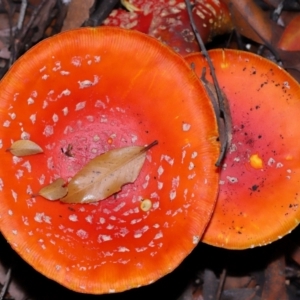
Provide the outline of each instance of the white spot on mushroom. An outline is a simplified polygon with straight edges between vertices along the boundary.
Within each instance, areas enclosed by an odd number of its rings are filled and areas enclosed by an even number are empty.
[[[105,222],[105,218],[101,217],[99,219],[99,223],[102,224],[106,223]]]
[[[87,239],[88,238],[88,234],[85,230],[81,229],[79,229],[78,231],[77,229],[76,235],[80,237],[82,239]]]
[[[288,89],[290,89],[290,86],[288,81],[284,81],[283,84],[284,87]]]
[[[126,205],[126,202],[122,202],[112,210],[115,212],[117,212],[118,211]]]
[[[12,158],[14,164],[18,164],[20,162],[24,160],[20,157],[14,156]]]
[[[154,239],[159,239],[163,237],[163,235],[162,231],[160,231],[155,235]]]
[[[237,147],[236,144],[231,144],[229,148],[229,153],[233,153],[233,152],[237,151]]]
[[[72,56],[71,62],[74,66],[78,67],[82,65],[81,64],[82,58],[78,56],[74,56],[73,58]]]
[[[51,224],[51,217],[50,217],[44,214],[46,213],[43,212],[41,213],[36,213],[34,217],[34,220],[39,223],[45,222],[46,223]]]
[[[44,129],[43,133],[46,137],[50,137],[49,136],[53,135],[54,131],[54,130],[53,126],[50,125],[46,125]]]
[[[106,208],[104,210],[103,208],[103,213],[108,214],[110,214],[112,212]]]
[[[18,169],[16,173],[15,174],[16,178],[19,179],[23,176],[24,172],[23,170]]]
[[[48,106],[48,102],[45,100],[44,99],[42,108],[44,109]]]
[[[30,105],[34,104],[34,99],[30,97],[27,99],[27,104]]]
[[[70,73],[71,72],[62,70],[61,72],[60,70],[60,73],[62,76],[66,76],[70,74]]]
[[[198,154],[195,150],[194,152],[192,152],[191,158],[194,159],[198,156]]]
[[[169,194],[170,200],[173,201],[176,197],[176,190],[171,190]]]
[[[12,233],[15,235],[17,235],[18,231],[16,230],[12,230]]]
[[[51,76],[47,74],[43,74],[45,75],[42,75],[41,79],[42,77],[42,80],[46,80]]]
[[[123,237],[125,237],[129,232],[129,231],[126,227],[122,227],[124,228],[121,228],[119,232],[115,234],[118,236],[119,235]]]
[[[130,221],[130,224],[136,224],[142,221],[144,219],[134,219]]]
[[[33,193],[32,190],[31,186],[29,185],[28,184],[26,191],[27,194],[31,195]]]
[[[188,168],[190,170],[194,169],[195,166],[193,162],[190,162]]]
[[[15,202],[17,202],[18,195],[15,191],[11,189],[12,197],[13,197]]]
[[[275,159],[273,158],[269,158],[268,162],[267,163],[268,166],[271,166],[275,164]]]
[[[186,155],[186,150],[183,150],[182,153],[181,159],[181,163],[184,163],[184,159]]]
[[[227,178],[229,182],[233,183],[237,183],[238,181],[239,180],[235,177],[232,177],[228,176],[225,178]]]
[[[13,215],[13,211],[12,210],[8,210],[8,215],[12,216]]]
[[[119,248],[118,246],[118,252],[130,252],[130,250],[128,248],[120,246]]]
[[[61,270],[61,266],[60,265],[56,265],[55,267],[56,271],[60,271]],[[50,242],[51,242],[51,241],[50,240]],[[54,242],[54,244],[55,244],[55,243]]]
[[[59,118],[57,114],[53,114],[52,118],[53,122],[58,122]]]
[[[104,108],[106,108],[106,104],[100,100],[97,100],[95,104],[95,107],[100,108],[106,109]]]
[[[22,216],[22,220],[25,226],[29,226],[29,224],[28,217],[24,216]]]
[[[157,181],[158,188],[160,191],[163,187],[163,182]]]
[[[78,220],[78,216],[74,214],[73,214],[69,216],[69,220],[73,222],[77,222]]]
[[[98,240],[97,238],[98,243],[100,243],[112,240],[112,237],[109,235],[105,235],[102,234],[98,235]]]
[[[3,142],[1,138],[0,141],[0,150],[3,146]]]
[[[225,181],[224,180],[220,180],[219,183],[219,185],[224,185],[225,183]]]
[[[191,180],[196,176],[196,174],[194,171],[193,173],[188,175],[188,179]]]
[[[146,248],[148,247],[141,247],[139,248],[135,248],[136,252],[142,252],[148,249]]]
[[[12,120],[16,119],[16,114],[14,113],[8,113]]]
[[[93,216],[92,215],[88,215],[85,219],[88,223],[92,224]]]
[[[159,177],[163,174],[164,170],[162,166],[159,166],[158,170],[157,170]]]
[[[101,58],[100,56],[94,56],[94,62],[96,63],[100,62]]]
[[[138,139],[137,135],[131,134],[131,139],[132,143],[135,143]]]
[[[174,164],[174,158],[169,157],[171,156],[165,155],[161,155],[161,161],[164,160],[168,162],[171,166]]]
[[[200,237],[198,236],[193,236],[193,240],[192,241],[194,245],[198,244],[198,243],[200,239]]]
[[[76,111],[80,110],[84,108],[85,108],[86,104],[86,101],[83,101],[76,104],[75,112]]]
[[[51,69],[55,72],[59,70],[60,68],[61,70],[61,63],[58,61],[54,63],[55,65],[56,66]]]
[[[64,96],[69,96],[71,93],[71,91],[67,89],[63,90],[58,96],[58,98],[62,98]]]
[[[185,132],[190,130],[191,126],[191,124],[187,123],[184,122],[182,125],[182,130],[185,131]]]
[[[108,293],[115,293],[115,289],[110,289],[109,288]]]
[[[134,238],[140,238],[143,234],[143,232],[144,234],[147,230],[148,232],[149,226],[145,225],[144,227],[140,229],[135,231],[134,234]]]
[[[9,127],[11,122],[9,120],[5,120],[7,121],[4,121],[3,126],[4,127]]]
[[[43,173],[38,180],[41,185],[43,185],[45,180],[45,176]]]
[[[79,81],[78,80],[79,88],[81,89],[89,87],[96,85],[99,81],[99,77],[96,75],[94,75],[94,81],[87,80]]]
[[[25,140],[29,140],[30,138],[30,134],[24,131],[21,133],[21,139]]]
[[[151,176],[147,175],[145,177],[145,181],[142,185],[143,188],[146,189],[149,183],[150,177]]]
[[[36,114],[31,114],[33,115],[30,115],[29,119],[31,120],[32,124],[35,124],[36,120]]]
[[[282,168],[283,166],[283,164],[279,162],[276,164],[276,168]]]
[[[114,225],[110,224],[106,226],[106,229],[111,230],[114,228]]]

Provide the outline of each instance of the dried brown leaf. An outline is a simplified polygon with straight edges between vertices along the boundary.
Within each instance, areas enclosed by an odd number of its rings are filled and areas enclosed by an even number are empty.
[[[48,200],[54,201],[62,198],[66,196],[68,192],[68,188],[66,187],[65,186],[65,182],[62,178],[58,178],[60,179],[57,179],[52,183],[42,188],[37,194],[47,199]]]
[[[32,141],[28,140],[18,140],[11,145],[11,147],[6,150],[9,151],[14,155],[17,156],[26,156],[41,153],[43,153],[43,149],[38,145]]]
[[[131,183],[135,181],[144,163],[146,156],[146,151],[151,147],[158,143],[155,141],[146,147],[136,146],[125,147],[111,150],[93,159],[81,170],[72,178],[68,185],[68,195],[60,200],[63,202],[72,203],[85,203],[98,201],[106,198],[121,190],[122,186],[127,183]]]
[[[73,0],[69,5],[67,15],[64,21],[62,31],[73,29],[80,27],[84,22],[84,21],[88,19],[90,14],[90,10],[94,4],[96,0],[84,0],[86,1],[78,0]]]

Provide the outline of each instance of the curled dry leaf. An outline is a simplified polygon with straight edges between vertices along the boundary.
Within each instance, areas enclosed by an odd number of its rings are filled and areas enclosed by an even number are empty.
[[[47,199],[52,201],[60,199],[66,196],[69,188],[65,187],[65,181],[61,178],[59,178],[52,183],[42,188],[37,194]]]
[[[7,149],[7,151],[10,151],[13,155],[18,156],[26,156],[41,153],[43,153],[43,149],[40,146],[33,142],[29,140],[18,140],[12,144],[10,148]]]
[[[133,146],[114,149],[96,157],[89,162],[85,167],[76,174],[68,184],[68,193],[66,197],[59,199],[63,202],[70,203],[85,203],[98,201],[106,198],[121,190],[122,186],[127,183],[133,183],[136,179],[144,163],[146,156],[146,151],[158,143],[155,140],[154,142],[145,147],[139,146]]]

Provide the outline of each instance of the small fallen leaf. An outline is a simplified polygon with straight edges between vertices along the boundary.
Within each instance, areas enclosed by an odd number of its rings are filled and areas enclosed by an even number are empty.
[[[43,153],[43,149],[40,146],[33,142],[29,140],[18,140],[12,144],[10,148],[7,149],[7,151],[10,151],[13,155],[18,156],[26,156],[41,153]]]
[[[65,187],[65,182],[62,178],[58,178],[60,179],[57,179],[52,183],[42,188],[37,194],[47,199],[52,201],[60,199],[67,195],[68,191],[68,189],[69,188]]]
[[[66,197],[59,199],[63,202],[70,203],[85,203],[98,201],[106,198],[121,190],[122,186],[127,183],[133,183],[136,179],[144,163],[146,156],[146,151],[158,143],[155,140],[154,142],[145,147],[139,146],[133,146],[120,148],[111,150],[94,158],[74,176],[68,185],[68,193]]]

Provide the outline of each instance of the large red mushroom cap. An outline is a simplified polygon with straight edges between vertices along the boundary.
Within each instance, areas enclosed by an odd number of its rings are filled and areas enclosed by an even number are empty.
[[[154,39],[141,33],[110,27],[80,29],[63,33],[43,41],[30,50],[14,64],[0,84],[0,138],[1,144],[0,193],[1,197],[0,214],[0,229],[10,244],[27,262],[44,275],[75,291],[95,294],[116,292],[148,284],[170,272],[188,255],[197,244],[211,215],[218,188],[218,173],[214,165],[219,151],[216,123],[212,107],[202,87],[184,59]],[[158,145],[148,151],[146,160],[136,181],[123,187],[121,192],[102,201],[88,204],[71,204],[49,201],[41,197],[32,198],[31,194],[58,178],[67,180],[73,176],[94,157],[111,149],[133,145],[147,145],[157,139]],[[31,139],[45,151],[41,154],[23,157],[15,157],[6,151],[14,141],[20,139]]]
[[[232,119],[232,141],[224,162],[220,177],[220,190],[215,210],[212,218],[203,237],[205,243],[225,248],[240,249],[264,245],[276,240],[288,233],[299,224],[300,216],[300,147],[298,143],[300,136],[298,121],[300,113],[300,86],[288,73],[273,63],[261,57],[250,53],[234,50],[213,50],[208,52],[212,59],[219,83],[228,100]],[[196,74],[201,75],[203,67],[207,67],[206,61],[200,53],[187,56],[187,62],[196,64]]]

